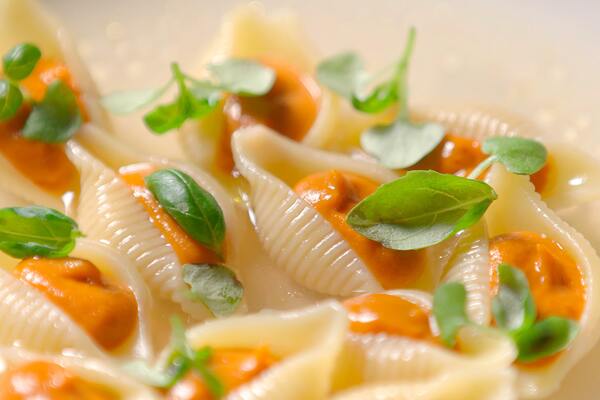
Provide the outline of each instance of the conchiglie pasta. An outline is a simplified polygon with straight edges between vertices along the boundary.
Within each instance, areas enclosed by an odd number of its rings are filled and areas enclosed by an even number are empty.
[[[51,356],[29,352],[23,349],[9,348],[0,348],[0,394],[5,393],[16,387],[20,391],[24,390],[31,395],[39,395],[32,392],[37,385],[44,387],[40,395],[46,395],[49,386],[59,388],[52,394],[58,396],[61,388],[65,390],[65,395],[74,395],[81,394],[81,390],[90,390],[101,399],[138,400],[146,400],[159,399],[158,394],[146,387],[123,375],[119,370],[119,366],[104,359],[85,358],[70,356]],[[55,378],[51,386],[48,382],[31,380],[37,368],[50,369],[49,374],[42,370],[42,377]],[[11,380],[7,374],[12,374],[13,378],[27,377],[29,384],[26,389],[22,386],[14,384],[15,379]],[[21,372],[22,375],[14,375],[16,371]]]
[[[187,333],[188,341],[193,348],[209,346],[216,350],[223,348],[235,348],[239,349],[265,347],[278,358],[277,362],[257,377],[228,394],[227,399],[257,399],[316,400],[325,398],[329,390],[329,381],[344,335],[346,324],[346,316],[342,307],[337,303],[331,301],[312,307],[286,313],[267,311],[256,314],[209,322],[190,329]]]
[[[74,291],[72,285],[61,283],[66,290],[53,287],[55,280],[45,280],[47,274],[31,268],[34,263],[43,263],[44,259],[26,259],[19,265],[17,260],[0,270],[1,279],[0,302],[3,321],[0,336],[1,345],[22,347],[37,352],[51,353],[70,352],[95,357],[135,357],[149,359],[153,357],[153,346],[150,331],[146,323],[149,319],[150,299],[146,288],[134,268],[117,253],[105,245],[85,239],[79,239],[74,250],[70,254],[71,259],[48,260],[52,263],[46,270],[58,268],[58,263],[67,263],[79,259],[91,263],[98,269],[102,282],[112,285],[106,289],[106,296],[116,297],[115,287],[130,292],[134,299],[134,320],[130,327],[131,331],[122,332],[123,339],[106,350],[83,326],[78,324],[71,312],[91,314],[81,316],[85,318],[94,318],[92,325],[100,338],[111,328],[121,328],[111,325],[120,321],[111,315],[114,310],[104,308],[104,314],[95,307],[89,308],[90,303],[86,297],[81,304],[77,303],[77,296],[94,296],[80,290]],[[51,300],[53,290],[64,290],[61,295],[73,302],[69,311]],[[72,272],[65,272],[64,279],[72,279],[76,282],[83,270],[79,269]],[[20,275],[17,270],[23,264],[27,269],[27,275]],[[48,298],[42,290],[48,281]],[[44,279],[39,287],[37,285],[38,279]]]
[[[158,229],[151,221],[143,206],[134,198],[131,188],[112,170],[93,157],[80,146],[74,143],[68,143],[69,155],[81,173],[81,192],[79,200],[77,216],[82,229],[89,237],[106,242],[129,258],[152,291],[164,298],[180,304],[183,310],[197,319],[207,318],[211,315],[208,309],[202,304],[187,297],[188,286],[182,279],[182,264],[172,247]],[[202,186],[216,197],[224,212],[227,226],[232,228],[227,231],[225,260],[231,259],[236,250],[235,231],[235,210],[230,203],[230,199],[219,191],[217,186],[210,186],[213,181],[206,175],[196,169],[191,170],[183,167]],[[181,165],[158,160],[152,163],[159,166],[170,166],[181,167]]]
[[[385,332],[363,333],[352,331],[348,334],[342,354],[338,363],[335,378],[335,386],[337,390],[360,384],[376,382],[429,382],[456,370],[473,369],[484,371],[498,371],[509,368],[516,356],[516,352],[512,343],[507,337],[489,329],[473,326],[460,329],[458,337],[458,350],[445,348],[441,342],[424,338],[414,338]],[[398,297],[416,305],[429,314],[432,333],[437,337],[437,327],[431,314],[432,300],[428,293],[408,290],[397,290],[383,293]]]
[[[242,175],[248,180],[250,204],[259,236],[267,252],[277,266],[283,269],[298,282],[304,286],[321,293],[337,296],[343,296],[381,290],[381,286],[356,254],[333,227],[312,207],[298,196],[291,188],[298,180],[312,173],[333,168],[362,174],[381,182],[393,179],[394,174],[372,163],[358,162],[344,156],[313,149],[294,143],[261,126],[245,128],[235,133],[233,139],[233,148],[236,165]]]
[[[298,94],[279,101],[281,103],[293,98],[307,97],[305,102],[290,103],[284,111],[278,113],[274,118],[282,118],[283,113],[289,113],[289,129],[276,129],[278,126],[271,126],[281,134],[294,137],[305,144],[318,147],[329,147],[339,135],[338,131],[340,99],[326,88],[317,84],[314,74],[318,60],[300,29],[296,19],[287,14],[267,15],[260,6],[251,5],[238,8],[226,18],[221,30],[207,54],[202,57],[202,64],[233,58],[242,58],[260,61],[275,69],[278,78],[273,89],[277,92],[287,90],[302,90],[302,96]],[[235,128],[228,127],[229,110],[232,106],[236,110],[241,106],[231,103],[234,97],[230,96],[225,99],[223,106],[206,118],[197,122],[186,124],[181,132],[182,147],[190,159],[208,169],[215,170],[215,166],[223,165],[223,158],[231,157],[221,149],[229,147],[229,136]],[[299,126],[307,126],[300,132],[296,132]],[[268,94],[265,98],[265,104],[269,103]],[[219,171],[227,170],[227,165]],[[292,107],[305,107],[300,110]],[[258,122],[265,122],[258,118]]]
[[[418,382],[371,384],[348,390],[331,397],[331,400],[361,400],[365,399],[376,400],[512,400],[518,398],[513,388],[514,383],[514,373],[508,369],[488,371],[466,369],[446,374],[429,382]]]
[[[587,240],[561,219],[542,201],[527,177],[511,174],[501,165],[494,165],[488,175],[486,180],[498,194],[498,198],[490,207],[486,215],[490,237],[524,231],[542,235],[558,244],[574,261],[582,275],[584,295],[583,312],[578,322],[580,328],[579,332],[568,348],[553,361],[538,367],[526,368],[519,368],[519,394],[525,397],[542,397],[556,390],[567,372],[585,354],[594,346],[600,333],[600,302],[596,296],[600,288],[597,272],[600,261],[596,253]]]
[[[415,112],[415,119],[421,121],[433,121],[442,124],[446,129],[448,133],[475,140],[481,143],[487,138],[494,136],[516,136],[527,137],[542,140],[549,154],[547,170],[532,178],[541,189],[542,198],[553,210],[559,210],[583,204],[600,198],[600,161],[596,158],[576,146],[548,138],[548,132],[544,132],[537,126],[528,120],[504,113],[482,111],[468,108],[462,109],[436,109],[433,108]]]

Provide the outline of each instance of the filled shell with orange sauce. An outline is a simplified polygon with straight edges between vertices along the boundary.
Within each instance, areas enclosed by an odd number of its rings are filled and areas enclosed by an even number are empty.
[[[598,270],[600,259],[588,241],[578,232],[561,219],[544,202],[527,177],[511,174],[500,164],[492,166],[486,180],[498,194],[498,199],[492,203],[485,216],[490,236],[490,264],[495,267],[500,262],[507,262],[521,269],[527,276],[532,293],[537,304],[538,316],[544,318],[553,315],[569,318],[576,321],[579,326],[578,334],[565,350],[541,363],[517,365],[519,396],[535,398],[545,396],[556,390],[569,369],[592,348],[600,336],[600,310]]]
[[[4,322],[0,330],[0,345],[5,346],[17,345],[36,352],[52,354],[67,352],[100,358],[115,357],[133,357],[152,359],[154,352],[154,345],[149,325],[151,301],[146,286],[133,266],[117,252],[106,245],[86,239],[78,239],[75,248],[68,257],[55,259],[33,257],[4,264],[0,270],[1,287],[0,292],[0,313]]]

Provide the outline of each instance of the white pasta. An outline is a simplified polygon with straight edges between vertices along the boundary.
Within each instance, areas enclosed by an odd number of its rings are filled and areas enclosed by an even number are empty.
[[[110,355],[120,357],[133,357],[149,359],[153,356],[151,334],[146,323],[149,319],[150,301],[149,294],[140,277],[127,260],[123,260],[119,254],[105,245],[85,239],[79,239],[71,255],[92,262],[105,274],[131,290],[135,296],[138,310],[135,332],[125,345],[109,353],[102,350],[89,335],[60,308],[47,299],[44,294],[34,287],[12,275],[8,270],[13,268],[19,260],[13,260],[12,264],[3,266],[0,270],[0,311],[3,323],[0,329],[0,346],[14,345],[38,352],[51,353],[70,352],[96,357],[106,357]]]
[[[433,344],[427,341],[382,333],[370,334],[349,333],[336,372],[336,385],[338,389],[362,383],[381,382],[428,382],[453,371],[472,368],[482,371],[495,371],[509,368],[516,356],[516,352],[512,343],[507,337],[489,329],[474,327],[464,327],[459,333],[460,352],[448,349],[439,344]],[[430,311],[432,306],[431,296],[423,292],[407,290],[396,290],[384,293],[400,297]],[[432,332],[438,331],[432,316],[431,317]]]
[[[588,241],[555,214],[542,200],[526,177],[508,173],[504,167],[498,164],[493,166],[486,180],[498,194],[498,198],[489,208],[486,217],[491,237],[501,234],[520,231],[529,231],[544,235],[560,244],[581,268],[585,282],[585,305],[583,314],[579,322],[581,330],[564,354],[547,366],[519,371],[519,391],[521,396],[532,397],[542,397],[556,390],[567,372],[577,361],[593,347],[600,334],[600,301],[597,293],[600,288],[600,283],[597,271],[600,261],[596,253]]]
[[[0,374],[7,372],[14,368],[33,362],[46,362],[58,365],[64,368],[75,376],[95,385],[105,388],[111,391],[121,400],[146,400],[159,399],[158,394],[129,378],[119,371],[119,366],[104,359],[84,358],[73,356],[51,356],[29,352],[23,349],[9,348],[0,348]]]
[[[268,15],[259,5],[251,5],[244,7],[240,7],[227,17],[219,34],[207,54],[202,57],[202,64],[230,58],[247,58],[252,59],[271,58],[284,61],[304,74],[313,74],[318,60],[298,26],[297,20],[288,14]],[[180,130],[183,148],[190,160],[210,169],[214,164],[217,142],[223,131],[223,114],[218,112],[196,123],[188,123]],[[338,126],[340,122],[339,112],[340,98],[321,85],[311,91],[320,91],[318,113],[314,122],[302,141],[305,144],[318,147],[329,147],[340,137]]]
[[[330,301],[310,308],[285,313],[268,311],[250,315],[209,322],[190,329],[187,333],[187,337],[192,347],[210,346],[214,348],[255,348],[264,345],[276,356],[281,358],[278,362],[253,380],[235,390],[228,395],[226,399],[255,400],[261,399],[314,400],[323,399],[329,390],[331,374],[342,343],[347,322],[344,310],[338,303]]]
[[[493,371],[482,371],[478,369],[465,369],[446,374],[434,380],[427,382],[417,382],[374,384],[366,385],[343,392],[333,396],[330,400],[362,400],[366,399],[373,400],[513,400],[517,398],[516,394],[513,388],[514,374],[508,369]]]

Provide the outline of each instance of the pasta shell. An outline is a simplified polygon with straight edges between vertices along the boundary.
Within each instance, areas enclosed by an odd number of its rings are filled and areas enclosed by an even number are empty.
[[[360,174],[382,182],[393,179],[396,175],[372,163],[357,161],[345,156],[303,146],[279,135],[261,125],[240,130],[233,135],[232,144],[236,166],[242,175],[248,180],[250,188],[249,199],[255,225],[264,247],[275,264],[302,285],[318,292],[335,296],[347,296],[367,292],[380,291],[381,287],[368,269],[339,233],[312,207],[294,193],[290,186],[302,178],[312,173],[334,168]]]
[[[238,8],[226,18],[216,39],[206,55],[201,59],[203,64],[229,58],[251,58],[274,57],[285,61],[296,68],[302,73],[313,75],[318,58],[301,31],[298,22],[292,15],[286,14],[267,15],[261,6],[253,4],[248,6]],[[216,146],[223,129],[223,116],[221,112],[215,112],[214,114],[197,122],[186,124],[180,131],[184,149],[189,159],[208,169],[212,169],[215,164]],[[317,147],[329,147],[339,138],[337,125],[340,121],[339,116],[340,98],[324,87],[320,85],[319,111],[313,124],[301,143]]]
[[[547,366],[533,369],[519,371],[519,387],[521,396],[532,397],[542,397],[556,390],[567,372],[591,349],[596,342],[600,333],[600,301],[597,297],[600,286],[597,270],[600,264],[598,256],[587,240],[555,214],[541,199],[527,178],[508,173],[502,165],[495,164],[485,179],[498,193],[498,198],[489,208],[486,215],[490,236],[517,231],[530,231],[545,235],[559,243],[577,262],[584,275],[586,292],[585,296],[586,302],[582,317],[579,322],[580,330],[570,347],[555,361]]]
[[[481,111],[466,108],[461,110],[426,110],[416,113],[415,118],[421,121],[434,121],[440,123],[450,132],[482,141],[489,137],[496,136],[520,136],[541,139],[547,149],[552,163],[547,186],[541,196],[548,206],[555,210],[559,210],[600,199],[600,160],[577,147],[563,142],[558,142],[534,124],[522,118],[502,113]]]
[[[81,92],[81,99],[85,105],[88,116],[93,123],[107,129],[110,127],[109,119],[99,102],[99,94],[87,70],[84,66],[69,35],[64,28],[53,18],[35,0],[0,0],[0,53],[4,54],[11,48],[20,43],[27,42],[35,44],[41,49],[43,55],[65,62],[68,66]]]
[[[175,253],[160,232],[149,219],[147,213],[133,196],[130,188],[115,173],[89,154],[80,146],[74,143],[68,143],[69,155],[81,173],[81,192],[78,207],[78,220],[83,231],[91,238],[105,242],[129,257],[152,291],[159,294],[164,298],[179,303],[184,311],[197,319],[210,317],[210,312],[205,306],[186,297],[188,285],[182,279],[182,267]],[[229,198],[219,191],[217,184],[207,175],[197,169],[161,160],[155,160],[162,165],[179,167],[187,171],[199,184],[216,197],[224,212],[227,227],[235,227],[235,211]],[[228,253],[235,254],[236,246],[234,229],[228,231],[226,260],[232,258]]]
[[[373,400],[512,400],[517,398],[514,388],[514,374],[508,369],[493,371],[485,371],[468,369],[447,374],[428,382],[416,382],[377,384],[366,385],[340,393],[332,397],[331,400],[362,400],[366,399]]]
[[[119,399],[124,400],[145,400],[160,399],[156,393],[131,379],[119,372],[118,366],[104,359],[83,358],[72,356],[51,356],[29,352],[23,349],[9,348],[0,348],[0,374],[1,374],[13,368],[35,361],[41,361],[48,362],[59,365],[76,376],[86,381],[115,392],[115,396]]]
[[[467,293],[467,314],[472,322],[482,325],[488,325],[490,321],[490,309],[491,305],[490,292],[490,271],[488,241],[486,225],[482,222],[471,228],[460,232],[451,240],[455,242],[454,252],[446,265],[446,272],[443,278],[443,282],[459,282],[464,285]]]
[[[338,366],[335,377],[335,387],[339,389],[362,383],[379,382],[426,382],[457,370],[472,368],[485,371],[493,371],[509,367],[517,355],[512,342],[505,336],[487,329],[475,327],[465,327],[459,333],[460,353],[448,349],[440,345],[434,345],[428,342],[409,338],[384,334],[367,334],[349,333]],[[385,293],[398,296],[431,311],[433,298],[427,293],[411,290],[393,290]],[[432,317],[432,329],[436,332],[435,322]]]
[[[330,377],[343,339],[347,321],[343,308],[337,302],[329,301],[306,309],[283,313],[268,311],[255,314],[208,322],[188,330],[187,337],[190,344],[193,348],[208,346],[215,348],[255,348],[259,346],[267,346],[272,353],[282,359],[269,369],[253,380],[230,393],[227,400],[239,399],[250,400],[259,399],[314,400],[323,399],[329,391]]]
[[[51,302],[38,290],[15,277],[4,269],[0,269],[0,313],[3,323],[0,329],[0,346],[15,346],[38,352],[51,353],[69,352],[96,357],[105,357],[109,355],[97,345],[94,340],[63,311]],[[85,239],[78,239],[75,249],[69,255],[91,261],[106,275],[125,285],[134,293],[138,307],[138,324],[134,335],[120,348],[109,354],[113,356],[131,356],[148,359],[153,357],[151,333],[146,324],[149,319],[150,297],[145,286],[132,266],[117,253],[105,245]],[[12,269],[19,260],[14,260],[12,264],[3,267]]]

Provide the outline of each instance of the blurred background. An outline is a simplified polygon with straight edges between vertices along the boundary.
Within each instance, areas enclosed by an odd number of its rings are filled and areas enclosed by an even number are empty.
[[[418,36],[411,72],[411,100],[412,104],[477,105],[522,114],[542,126],[549,137],[577,143],[593,154],[600,155],[600,23],[600,3],[592,0],[560,1],[556,0],[502,1],[460,0],[368,0],[266,0],[261,2],[268,11],[286,9],[296,13],[311,43],[323,56],[349,49],[359,51],[375,69],[385,65],[400,55],[408,26],[417,26]],[[226,12],[241,3],[237,1],[181,0],[40,0],[46,7],[61,20],[76,39],[78,48],[102,92],[157,86],[167,80],[169,62],[179,60],[187,70],[192,71],[206,46],[212,41]],[[600,380],[595,376],[600,364],[599,346],[574,370],[553,400],[594,399],[600,391]],[[582,228],[596,244],[600,243],[600,231],[595,227]],[[130,129],[145,129],[137,117],[127,125],[116,125]],[[589,205],[589,212],[600,216],[600,203]],[[148,143],[157,139],[147,135]]]

